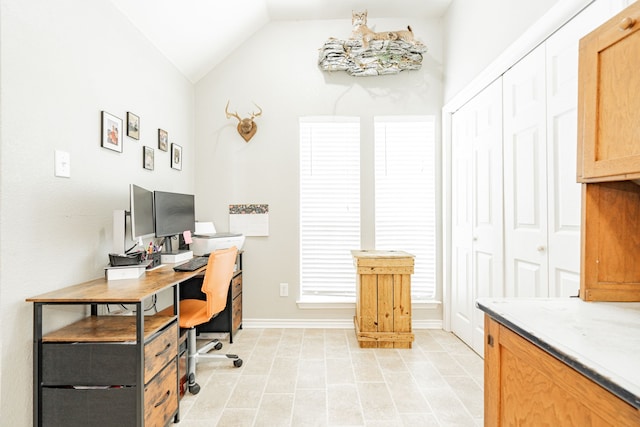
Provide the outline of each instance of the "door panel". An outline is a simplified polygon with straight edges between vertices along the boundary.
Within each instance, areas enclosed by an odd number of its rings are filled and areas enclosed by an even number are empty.
[[[596,1],[547,40],[546,45],[547,81],[547,151],[549,204],[548,209],[548,220],[549,296],[564,297],[578,295],[579,290],[580,254],[581,195],[581,188],[576,179],[577,149],[577,125],[578,65],[579,39],[597,27],[607,15],[609,6],[606,1]]]
[[[542,277],[547,271],[543,271],[539,263],[532,263],[518,259],[514,259],[514,281],[515,285],[513,290],[513,294],[508,295],[514,297],[526,297],[524,298],[538,297],[543,294],[546,289],[546,279]]]
[[[554,275],[552,283],[553,287],[551,291],[552,296],[564,297],[569,296],[577,296],[580,288],[580,272],[563,270],[559,268],[555,268],[553,271]]]
[[[504,94],[504,143],[505,245],[505,289],[508,296],[548,297],[547,284],[547,200],[546,139],[545,72],[545,45],[541,45],[503,75]]]
[[[474,98],[475,102],[471,106],[475,114],[474,127],[475,131],[472,135],[472,150],[474,154],[473,174],[472,178],[475,186],[473,194],[474,218],[472,234],[473,241],[472,252],[474,275],[474,300],[481,297],[503,297],[503,239],[502,148],[502,82],[500,78]],[[473,304],[473,338],[470,345],[481,356],[484,351],[484,317],[482,312]]]
[[[472,284],[471,235],[472,231],[471,174],[471,156],[468,148],[471,126],[467,110],[461,109],[452,115],[452,193],[452,244],[451,285],[452,289],[451,298],[451,323],[452,331],[465,342],[471,342],[472,318]]]
[[[452,149],[453,157],[452,188],[460,193],[453,195],[452,266],[452,331],[482,356],[484,349],[484,319],[482,314],[475,306],[475,300],[479,297],[503,296],[502,201],[502,105],[501,81],[497,80],[475,97],[452,117]]]

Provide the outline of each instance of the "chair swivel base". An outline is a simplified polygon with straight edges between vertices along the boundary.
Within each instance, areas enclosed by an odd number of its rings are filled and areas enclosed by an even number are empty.
[[[195,380],[195,373],[190,373],[188,377],[187,387],[189,392],[194,395],[199,393],[201,388],[199,384]],[[227,358],[234,359],[232,364],[236,367],[241,367],[244,361],[236,355],[232,354],[227,354],[223,356],[226,356]]]
[[[196,394],[200,391],[200,387],[196,382],[195,376],[196,366],[199,360],[216,359],[232,359],[234,367],[242,367],[243,361],[235,354],[208,354],[212,349],[219,350],[222,348],[222,343],[217,340],[214,340],[208,343],[201,348],[196,350],[196,338],[195,329],[191,328],[188,332],[187,338],[188,344],[188,376],[187,374],[188,381],[187,385],[188,389],[191,394]]]

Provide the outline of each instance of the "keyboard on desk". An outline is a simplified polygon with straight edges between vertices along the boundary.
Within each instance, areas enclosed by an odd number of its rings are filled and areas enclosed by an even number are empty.
[[[194,271],[199,269],[202,267],[207,265],[209,257],[198,256],[193,258],[186,262],[175,266],[172,268],[176,271]]]

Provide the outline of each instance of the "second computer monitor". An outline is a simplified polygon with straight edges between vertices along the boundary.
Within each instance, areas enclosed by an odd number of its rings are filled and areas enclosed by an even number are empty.
[[[195,229],[195,199],[194,195],[159,191],[154,191],[154,198],[155,222],[155,233],[157,237],[162,237],[169,238],[173,236],[183,234],[187,229],[193,233]]]

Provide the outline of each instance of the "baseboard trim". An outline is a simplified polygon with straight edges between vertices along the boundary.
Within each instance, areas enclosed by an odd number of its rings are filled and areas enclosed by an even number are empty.
[[[318,329],[354,329],[353,318],[345,319],[248,319],[244,318],[242,322],[243,328],[248,329],[293,329],[297,328]],[[442,320],[417,320],[413,319],[412,326],[413,329],[442,329]]]

